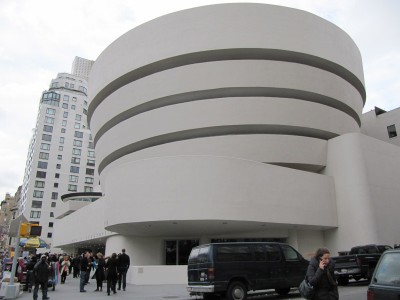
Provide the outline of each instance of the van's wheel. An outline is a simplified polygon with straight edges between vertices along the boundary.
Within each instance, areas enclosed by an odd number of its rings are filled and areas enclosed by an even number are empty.
[[[245,285],[241,282],[240,281],[237,281],[233,282],[229,285],[228,290],[226,296],[228,300],[246,300],[247,298],[247,289]]]
[[[290,288],[282,288],[280,289],[275,289],[276,292],[280,295],[286,295],[290,292]]]

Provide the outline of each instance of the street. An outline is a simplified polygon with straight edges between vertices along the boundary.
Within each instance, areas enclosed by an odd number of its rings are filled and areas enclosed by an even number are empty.
[[[119,291],[116,296],[121,299],[156,300],[174,299],[187,300],[200,300],[203,298],[199,296],[190,296],[186,289],[186,285],[145,285],[141,286],[133,285],[127,285],[127,292]],[[86,293],[79,293],[79,279],[68,277],[65,285],[57,285],[57,286],[55,291],[49,291],[48,295],[51,299],[64,300],[76,299],[89,300],[110,299],[106,294],[105,284],[103,291],[98,293],[93,292],[95,283],[92,279],[92,283],[85,288],[89,291]],[[367,300],[367,287],[368,285],[366,281],[361,281],[359,282],[350,282],[347,287],[340,286],[339,289],[340,300]],[[248,299],[261,300],[284,299],[288,300],[293,299],[302,299],[297,289],[294,289],[288,296],[279,296],[271,290],[269,293],[261,295],[249,295]],[[25,292],[16,299],[25,300],[32,299],[32,293]],[[41,297],[41,293],[39,290],[39,297]]]
[[[366,280],[357,282],[351,281],[348,286],[339,286],[339,294],[340,300],[367,300],[367,290],[368,284]],[[284,299],[290,300],[291,299],[304,299],[300,295],[297,290],[295,290],[286,296],[280,296],[273,293],[265,295],[261,295],[252,297],[249,297],[249,299],[261,300]]]

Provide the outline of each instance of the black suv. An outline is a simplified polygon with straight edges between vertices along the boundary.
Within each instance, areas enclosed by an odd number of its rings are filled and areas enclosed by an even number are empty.
[[[287,295],[292,287],[298,287],[305,276],[309,261],[303,258],[295,249],[288,245],[283,243],[279,243],[259,242],[260,243],[215,243],[203,245],[193,248],[188,260],[188,285],[187,290],[193,295],[203,295],[203,299],[212,299],[225,296],[230,300],[246,300],[248,291],[274,289],[280,295]]]

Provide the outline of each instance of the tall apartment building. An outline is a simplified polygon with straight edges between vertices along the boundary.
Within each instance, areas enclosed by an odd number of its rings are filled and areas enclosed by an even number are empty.
[[[51,244],[55,219],[65,208],[66,204],[60,199],[63,194],[78,192],[92,192],[96,183],[95,158],[94,146],[86,118],[88,106],[87,98],[88,82],[83,78],[89,74],[85,74],[81,73],[83,77],[65,73],[60,73],[51,82],[50,88],[42,93],[39,108],[36,125],[29,147],[21,197],[20,210],[30,222],[38,222],[42,227],[42,238]]]
[[[87,82],[89,74],[93,64],[94,64],[94,61],[85,59],[80,57],[76,56],[73,62],[72,67],[71,74],[84,78]]]

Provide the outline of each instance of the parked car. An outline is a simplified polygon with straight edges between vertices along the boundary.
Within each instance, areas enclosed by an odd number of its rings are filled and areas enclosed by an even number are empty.
[[[391,250],[388,250],[383,253],[379,261],[373,274],[372,279],[368,287],[367,296],[368,300],[396,300],[400,299],[400,249],[395,249]]]
[[[373,244],[369,245],[352,247],[348,255],[337,256],[332,258],[335,262],[335,274],[340,285],[347,285],[350,279],[354,279],[357,281],[364,278],[370,280],[376,265],[382,253],[388,249],[391,249],[391,247],[386,245],[378,245]]]
[[[266,243],[215,243],[203,245],[193,248],[188,260],[188,283],[187,290],[192,295],[202,295],[204,299],[213,299],[226,296],[227,300],[245,300],[249,291],[257,291],[269,289],[274,289],[279,295],[287,295],[292,287],[298,287],[305,276],[309,261],[303,258],[295,249],[288,245],[283,243]]]

